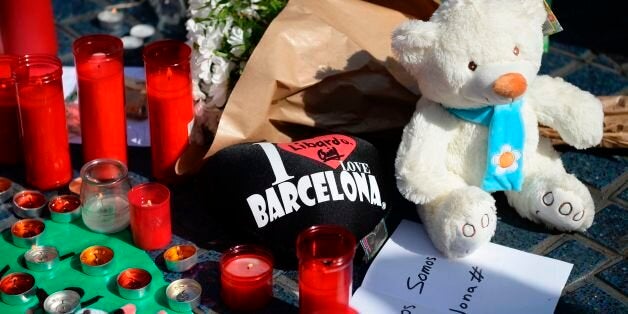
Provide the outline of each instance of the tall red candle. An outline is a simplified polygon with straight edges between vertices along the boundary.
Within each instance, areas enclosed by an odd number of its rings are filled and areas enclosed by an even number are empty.
[[[151,44],[145,47],[143,54],[145,64],[147,87],[147,97],[151,140],[152,168],[152,173],[155,178],[161,181],[172,181],[176,178],[174,170],[176,162],[185,149],[188,143],[188,128],[193,118],[193,103],[190,70],[190,57],[191,51],[190,47],[181,42],[173,40],[163,40]]]
[[[4,53],[18,55],[42,53],[56,55],[57,53],[57,41],[51,0],[30,0],[26,1],[4,0],[0,2],[0,24],[1,38],[3,42]]]
[[[273,296],[272,286],[273,259],[271,253],[261,247],[253,245],[238,245],[227,250],[220,259],[221,281],[221,298],[228,308],[235,311],[250,311],[259,310],[269,303]]]
[[[119,38],[108,35],[89,35],[77,39],[73,44],[73,48],[78,80],[78,89],[83,155],[85,162],[100,158],[112,158],[127,164],[127,151],[124,85],[123,62],[123,44]]]
[[[299,262],[299,299],[300,313],[329,313],[336,312],[340,309],[347,310],[351,292],[353,259],[355,253],[356,241],[354,235],[344,227],[333,225],[317,225],[309,228],[301,232],[297,239],[297,254]]]
[[[128,193],[128,197],[130,208],[130,222],[133,239],[135,244],[139,247],[145,250],[153,250],[160,249],[166,246],[170,243],[172,237],[170,207],[170,190],[165,186],[158,183],[145,183],[133,187]]]
[[[19,138],[18,110],[15,86],[15,81],[13,75],[14,70],[17,65],[17,57],[9,55],[0,55],[0,147],[3,151],[0,154],[0,164],[17,164],[21,159],[21,144]]]
[[[18,58],[18,66],[16,70],[17,82],[18,108],[26,174],[26,183],[40,190],[50,190],[66,185],[71,179],[71,163],[70,159],[64,100],[61,77],[62,73],[61,62],[57,57],[50,55],[28,55]]]

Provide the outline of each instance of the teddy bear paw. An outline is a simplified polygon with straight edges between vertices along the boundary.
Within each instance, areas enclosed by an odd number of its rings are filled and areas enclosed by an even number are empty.
[[[497,219],[496,215],[496,211],[494,207],[490,207],[483,210],[476,211],[459,220],[453,219],[450,223],[450,230],[456,230],[447,245],[448,249],[445,253],[448,257],[456,258],[463,257],[470,254],[484,244],[489,242],[495,232]]]
[[[576,193],[557,188],[541,194],[537,202],[534,217],[549,226],[564,231],[584,230],[590,226],[593,220],[594,212],[594,208],[586,208],[583,201]]]

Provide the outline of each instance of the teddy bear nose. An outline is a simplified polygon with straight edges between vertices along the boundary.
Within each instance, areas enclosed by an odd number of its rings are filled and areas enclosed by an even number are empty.
[[[498,95],[508,98],[516,98],[522,95],[526,91],[527,87],[527,82],[524,76],[518,73],[508,73],[499,77],[493,84],[493,91]]]

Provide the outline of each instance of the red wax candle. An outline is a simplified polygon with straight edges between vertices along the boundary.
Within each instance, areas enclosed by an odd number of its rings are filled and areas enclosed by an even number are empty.
[[[55,55],[57,54],[57,44],[53,13],[51,0],[10,1],[4,0],[0,2],[0,28],[4,51],[5,53],[17,55],[40,53]]]
[[[224,253],[220,260],[221,278],[221,297],[223,301],[231,310],[238,311],[253,311],[263,308],[271,299],[273,294],[272,289],[272,283],[273,261],[272,255],[266,250],[258,246],[252,245],[238,245],[230,249]]]
[[[108,35],[89,35],[77,39],[73,44],[73,48],[78,80],[78,89],[83,155],[85,162],[100,158],[107,158],[116,159],[127,165],[127,153],[123,63],[123,47],[122,42],[119,38]]]
[[[301,232],[297,239],[297,254],[299,261],[299,299],[300,313],[330,313],[342,309],[349,309],[348,305],[351,292],[353,259],[355,253],[356,241],[354,235],[344,227],[332,225],[319,225],[307,229]]]
[[[133,187],[128,193],[128,198],[130,206],[130,222],[134,243],[139,247],[145,250],[154,250],[162,248],[166,246],[170,243],[172,235],[171,228],[170,203],[170,192],[166,186],[158,183],[145,183]]]
[[[143,54],[146,72],[147,90],[147,99],[149,115],[152,161],[152,173],[155,178],[161,181],[173,181],[175,174],[174,170],[177,160],[185,149],[188,143],[188,128],[193,118],[193,103],[190,70],[190,60],[191,48],[184,43],[172,40],[154,42],[146,47]]]
[[[0,164],[6,164],[13,165],[18,163],[22,159],[21,154],[21,144],[19,139],[18,110],[13,72],[17,64],[17,57],[8,55],[0,55],[0,148],[3,150],[0,154]]]
[[[18,108],[26,174],[26,183],[40,190],[48,190],[58,188],[68,183],[71,179],[71,163],[70,159],[64,100],[61,77],[62,72],[60,59],[51,55],[27,55],[19,58],[16,71],[17,79]]]

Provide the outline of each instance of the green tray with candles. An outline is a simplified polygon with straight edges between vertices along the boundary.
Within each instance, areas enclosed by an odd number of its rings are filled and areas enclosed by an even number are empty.
[[[0,313],[23,313],[30,309],[35,309],[35,313],[43,312],[43,303],[46,296],[62,290],[73,290],[80,295],[81,308],[91,308],[111,312],[129,303],[136,304],[137,313],[156,313],[161,310],[172,312],[168,306],[165,292],[168,283],[164,280],[162,271],[157,267],[146,252],[134,246],[129,229],[113,234],[101,234],[90,231],[78,218],[71,223],[60,223],[49,220],[39,220],[39,228],[44,227],[35,246],[27,242],[14,243],[13,233],[20,233],[20,228],[4,230],[0,244],[0,269],[5,277],[19,272],[30,281],[34,278],[36,288],[29,293],[37,295],[24,304],[8,305],[6,299],[11,303],[21,303],[14,295],[2,295],[4,302],[0,302]],[[141,290],[142,297],[138,299],[125,299],[121,295],[138,297],[138,291],[119,291],[117,276],[127,268],[139,268],[145,270],[144,277],[150,278],[150,284]],[[49,248],[59,258],[52,260],[49,253],[37,253],[39,249],[49,246],[57,249]],[[110,258],[110,262],[99,265],[99,258]],[[51,261],[42,264],[43,256]],[[7,279],[2,285],[12,285]],[[135,288],[132,281],[130,288]],[[25,240],[31,235],[26,234]],[[151,275],[146,277],[146,272]],[[128,277],[132,280],[133,276]]]

